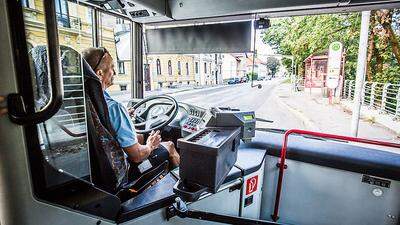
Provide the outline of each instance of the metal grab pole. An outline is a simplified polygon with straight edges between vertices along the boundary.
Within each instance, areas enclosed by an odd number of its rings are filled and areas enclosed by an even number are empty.
[[[362,14],[361,28],[360,33],[359,50],[357,64],[356,79],[354,99],[354,103],[352,112],[351,129],[351,135],[357,138],[358,134],[358,130],[360,113],[362,97],[362,89],[365,78],[366,62],[367,53],[368,45],[369,23],[370,17],[370,11],[363,11]]]
[[[309,131],[303,130],[293,129],[285,132],[284,137],[283,143],[280,155],[279,172],[277,188],[276,196],[274,206],[274,212],[272,216],[271,216],[274,221],[277,221],[279,217],[279,208],[282,186],[283,176],[285,167],[285,163],[287,148],[288,138],[290,134],[301,134],[310,135],[315,137],[328,138],[347,141],[355,142],[388,147],[400,148],[400,144],[388,142],[359,138],[346,136],[331,134],[316,132]]]

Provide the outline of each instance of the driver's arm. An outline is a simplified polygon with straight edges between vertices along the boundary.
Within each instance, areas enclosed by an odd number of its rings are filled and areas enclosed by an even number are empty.
[[[155,149],[159,146],[161,139],[159,132],[152,133],[149,137],[146,144],[142,145],[138,142],[137,137],[133,124],[126,108],[119,103],[115,102],[109,105],[108,105],[110,120],[116,134],[116,138],[120,145],[128,156],[129,160],[130,160],[136,163],[141,162],[147,158],[151,153]]]
[[[146,144],[144,145],[137,143],[131,146],[125,147],[123,148],[125,152],[128,156],[129,160],[134,161],[132,162],[138,163],[144,161],[151,153],[154,149],[158,148],[159,145],[161,141],[161,137],[159,133],[159,131],[155,132],[152,132],[148,138]]]

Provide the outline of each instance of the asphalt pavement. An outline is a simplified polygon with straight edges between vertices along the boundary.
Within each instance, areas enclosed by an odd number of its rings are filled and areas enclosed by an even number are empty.
[[[273,123],[266,123],[258,122],[257,127],[284,129],[289,129],[293,128],[302,129],[308,129],[307,125],[300,119],[287,109],[286,105],[282,105],[274,95],[274,89],[284,81],[278,78],[271,80],[254,82],[254,85],[262,84],[262,88],[252,87],[250,83],[246,83],[208,87],[188,89],[173,89],[161,91],[154,91],[154,94],[168,94],[177,99],[177,101],[195,105],[205,108],[216,107],[226,107],[237,108],[241,110],[254,110],[256,114],[256,117],[274,121]],[[112,95],[115,99],[125,105],[127,104],[130,98],[130,94],[127,92],[121,92]],[[153,95],[153,92],[146,92],[147,96]]]

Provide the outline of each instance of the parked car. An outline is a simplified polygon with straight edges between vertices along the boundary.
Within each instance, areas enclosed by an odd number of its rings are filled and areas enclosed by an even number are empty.
[[[229,78],[227,82],[227,84],[237,84],[235,82],[235,78]]]
[[[265,80],[265,76],[258,76],[257,81],[261,81]]]

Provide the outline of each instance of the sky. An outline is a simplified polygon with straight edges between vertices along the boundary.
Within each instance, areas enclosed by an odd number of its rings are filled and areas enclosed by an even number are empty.
[[[274,54],[274,52],[270,46],[266,44],[263,43],[262,38],[262,34],[263,30],[257,30],[256,33],[256,48],[257,52],[259,55],[263,55]]]

